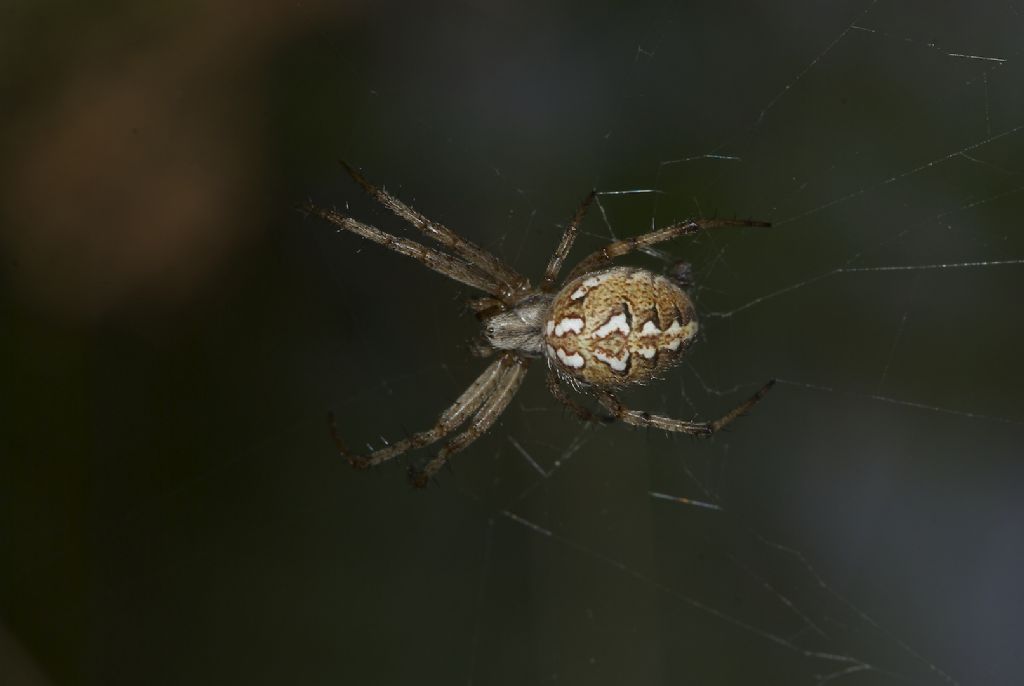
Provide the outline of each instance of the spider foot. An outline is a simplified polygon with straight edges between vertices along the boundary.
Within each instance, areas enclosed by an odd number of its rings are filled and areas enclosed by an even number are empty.
[[[430,483],[430,475],[424,470],[410,466],[407,471],[408,477],[411,485],[417,488],[424,488]]]
[[[356,470],[359,471],[368,469],[371,465],[369,459],[363,456],[349,456],[348,461],[351,467]]]
[[[752,396],[746,401],[725,416],[715,421],[710,423],[709,427],[712,433],[717,432],[725,428],[736,419],[745,415],[767,394],[776,383],[776,379],[771,379]]]
[[[367,457],[353,454],[344,446],[338,434],[335,419],[333,412],[329,412],[327,418],[331,436],[339,453],[346,458],[350,465],[357,470],[363,470],[370,467],[370,461]]]
[[[316,206],[313,204],[312,199],[307,199],[305,203],[293,205],[293,208],[300,213],[307,219],[316,213]]]

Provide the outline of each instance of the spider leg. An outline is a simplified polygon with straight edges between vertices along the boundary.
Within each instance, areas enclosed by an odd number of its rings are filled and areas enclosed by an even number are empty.
[[[509,368],[472,419],[467,429],[455,437],[440,450],[422,469],[410,468],[409,473],[410,480],[414,486],[421,488],[426,486],[434,475],[445,465],[452,455],[464,449],[492,427],[498,418],[508,406],[521,385],[528,367],[529,359],[513,354],[505,354],[501,361],[511,360],[513,366]]]
[[[579,403],[573,399],[567,394],[559,376],[555,370],[549,367],[546,378],[546,384],[549,391],[555,398],[572,411],[583,421],[589,421],[599,423],[610,423],[616,420],[614,416],[600,415],[595,413],[585,406]]]
[[[648,232],[637,236],[612,242],[584,258],[577,264],[566,278],[567,281],[603,266],[612,260],[633,251],[654,245],[659,243],[695,233],[701,230],[731,226],[746,227],[770,227],[771,223],[762,221],[713,219],[711,220],[691,220]]]
[[[340,228],[351,232],[401,254],[412,257],[430,269],[454,280],[493,295],[497,294],[507,287],[475,267],[451,255],[425,246],[412,240],[389,234],[373,226],[365,224],[333,210],[323,209],[310,203],[301,208],[306,212],[322,218]]]
[[[332,415],[330,419],[331,433],[339,452],[356,468],[367,468],[387,461],[411,449],[427,446],[445,437],[472,416],[493,393],[497,383],[507,375],[513,361],[510,354],[490,364],[484,371],[460,396],[455,402],[442,413],[436,425],[429,430],[425,430],[366,455],[358,455],[348,450],[339,439]]]
[[[558,246],[549,261],[541,285],[541,291],[549,291],[553,289],[556,278],[575,240],[578,228],[589,206],[595,197],[596,191],[592,190],[581,203],[573,217],[566,226]]]
[[[424,234],[450,249],[464,260],[497,281],[505,285],[512,290],[519,290],[527,284],[526,279],[491,253],[439,223],[428,219],[420,213],[385,191],[371,184],[355,169],[342,160],[342,165],[353,179],[372,197],[380,204]]]
[[[696,436],[708,436],[724,428],[739,417],[745,414],[757,404],[767,393],[775,383],[774,378],[760,388],[754,395],[719,419],[709,422],[696,422],[681,420],[626,408],[612,393],[605,391],[598,391],[599,400],[616,418],[635,426],[656,428],[664,431],[684,433]]]

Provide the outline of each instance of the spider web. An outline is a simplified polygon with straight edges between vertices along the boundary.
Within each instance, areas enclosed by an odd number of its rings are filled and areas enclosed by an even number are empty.
[[[732,67],[774,76],[766,93],[741,77],[729,91],[740,105],[705,97],[707,80],[689,86],[692,33],[672,10],[638,44],[607,131],[595,148],[589,176],[602,195],[588,228],[594,244],[694,215],[734,213],[773,219],[772,232],[704,235],[694,245],[653,250],[654,265],[684,255],[696,265],[706,335],[683,374],[631,397],[630,404],[679,416],[715,416],[773,374],[780,389],[730,434],[705,445],[670,436],[576,426],[559,408],[526,392],[482,455],[460,460],[447,485],[481,509],[480,557],[475,580],[475,628],[468,642],[468,683],[535,680],[731,683],[943,683],[1011,681],[1021,665],[994,642],[1018,622],[995,609],[1013,588],[981,581],[1020,567],[1020,545],[997,534],[983,544],[970,541],[980,531],[1005,531],[1015,511],[1005,490],[966,486],[964,480],[988,482],[1006,466],[1023,425],[1020,405],[998,380],[1017,363],[1001,351],[1022,333],[1000,295],[1020,286],[1024,252],[1013,228],[1024,188],[1024,170],[1013,162],[1024,132],[1018,96],[1007,96],[1019,52],[985,24],[974,35],[951,31],[955,17],[928,18],[870,3],[841,17],[818,17],[811,38],[765,69],[753,68],[749,52]],[[494,247],[526,269],[542,228],[558,220],[520,180],[507,182],[521,199]],[[674,112],[700,121],[703,108],[731,123],[689,137],[675,131]],[[536,634],[533,664],[514,649],[516,629]],[[640,157],[654,148],[673,156],[644,163]],[[512,176],[504,164],[492,165],[499,180]],[[628,173],[611,162],[633,156]],[[619,186],[623,177],[649,185]]]
[[[117,460],[105,463],[99,491],[116,496],[116,478],[141,480],[130,497],[112,497],[95,508],[98,533],[86,561],[98,579],[64,621],[87,625],[86,681],[133,683],[176,656],[160,683],[360,680],[389,683],[1011,684],[1020,679],[1021,470],[1024,407],[1017,394],[1024,330],[1016,298],[1024,284],[1024,110],[1019,6],[942,8],[879,2],[674,8],[669,2],[608,9],[477,8],[457,17],[420,9],[396,22],[371,13],[358,28],[325,26],[284,60],[287,74],[310,72],[281,120],[323,134],[302,164],[339,150],[422,212],[491,249],[535,280],[572,210],[591,185],[600,192],[568,264],[607,241],[692,216],[738,216],[772,220],[772,229],[722,230],[626,259],[658,270],[682,258],[693,263],[702,332],[685,364],[663,381],[623,395],[628,406],[685,418],[718,417],[771,377],[779,383],[754,412],[711,440],[579,423],[545,392],[538,362],[505,416],[424,493],[406,488],[403,471],[419,454],[355,475],[333,455],[321,415],[333,408],[348,442],[372,447],[427,426],[485,366],[466,352],[476,322],[462,310],[467,291],[404,259],[281,213],[283,226],[266,317],[246,315],[276,335],[257,335],[242,360],[272,359],[270,382],[232,365],[224,411],[181,430],[207,447],[164,482]],[[11,586],[37,601],[80,554],[53,531],[28,527],[46,552],[13,571]],[[324,167],[290,182],[294,197],[349,200],[351,214],[394,232],[408,231]],[[114,443],[111,453],[130,455],[153,443]],[[424,57],[423,44],[448,47]]]
[[[1018,366],[1010,343],[1022,340],[1006,296],[1020,286],[1024,254],[1014,226],[1022,201],[1024,171],[1014,160],[1024,138],[1019,96],[1009,86],[1018,79],[1019,50],[998,34],[996,16],[960,31],[964,18],[869,3],[836,13],[763,17],[774,29],[805,20],[812,29],[777,56],[763,43],[726,58],[687,28],[686,13],[666,8],[637,42],[628,70],[610,68],[615,95],[600,138],[591,139],[583,174],[601,193],[587,227],[591,245],[695,215],[733,214],[772,219],[776,228],[701,236],[694,245],[661,247],[650,254],[655,267],[684,256],[695,264],[705,334],[684,372],[629,397],[630,405],[686,417],[716,417],[772,375],[781,383],[765,404],[726,435],[707,443],[643,432],[580,426],[534,387],[524,391],[496,434],[459,461],[434,497],[463,497],[477,510],[479,558],[463,587],[474,594],[473,631],[460,642],[469,684],[507,681],[759,683],[1011,683],[1021,666],[998,636],[1014,635],[1020,621],[996,608],[1017,593],[1006,583],[1021,563],[1019,544],[1005,535],[1019,510],[998,482],[1024,429],[1020,404],[1002,381]],[[519,159],[481,161],[493,171],[490,188],[511,193],[509,219],[490,246],[525,270],[540,264],[574,198],[549,206],[551,193],[528,182]],[[465,376],[446,384],[433,372],[412,384],[456,393]],[[443,339],[449,320],[433,305],[434,332]],[[694,73],[715,54],[715,76]],[[741,43],[753,26],[740,23]]]

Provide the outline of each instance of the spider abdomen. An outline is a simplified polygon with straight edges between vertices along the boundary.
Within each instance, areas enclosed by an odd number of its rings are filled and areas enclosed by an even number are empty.
[[[555,297],[545,327],[545,348],[550,364],[564,375],[581,383],[610,388],[646,382],[678,362],[696,335],[698,327],[694,306],[687,294],[667,278],[639,268],[612,268],[583,275],[567,283]]]

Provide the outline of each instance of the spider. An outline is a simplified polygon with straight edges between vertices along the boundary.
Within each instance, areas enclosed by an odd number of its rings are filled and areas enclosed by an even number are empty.
[[[365,455],[353,453],[341,442],[331,415],[331,432],[338,451],[357,469],[377,466],[413,449],[433,445],[466,424],[466,429],[452,438],[421,468],[409,467],[411,483],[423,488],[450,459],[491,428],[520,388],[532,359],[543,358],[547,365],[547,386],[552,395],[584,421],[607,423],[619,420],[631,425],[706,437],[722,429],[756,405],[775,383],[772,379],[745,401],[717,420],[706,422],[687,421],[627,408],[612,391],[653,380],[680,361],[699,330],[694,305],[682,286],[688,285],[640,268],[608,266],[611,261],[636,250],[704,230],[729,226],[768,227],[771,223],[751,220],[689,220],[609,244],[582,259],[559,284],[558,277],[595,190],[588,194],[566,226],[538,287],[532,286],[528,280],[491,253],[423,215],[384,190],[370,184],[354,167],[341,163],[356,182],[379,203],[444,248],[438,249],[386,232],[331,209],[320,208],[310,202],[302,208],[307,213],[416,260],[439,274],[483,292],[484,296],[471,299],[469,304],[484,327],[474,352],[483,358],[497,353],[497,357],[440,416],[435,426]],[[563,384],[593,395],[608,414],[597,414],[568,395]]]

